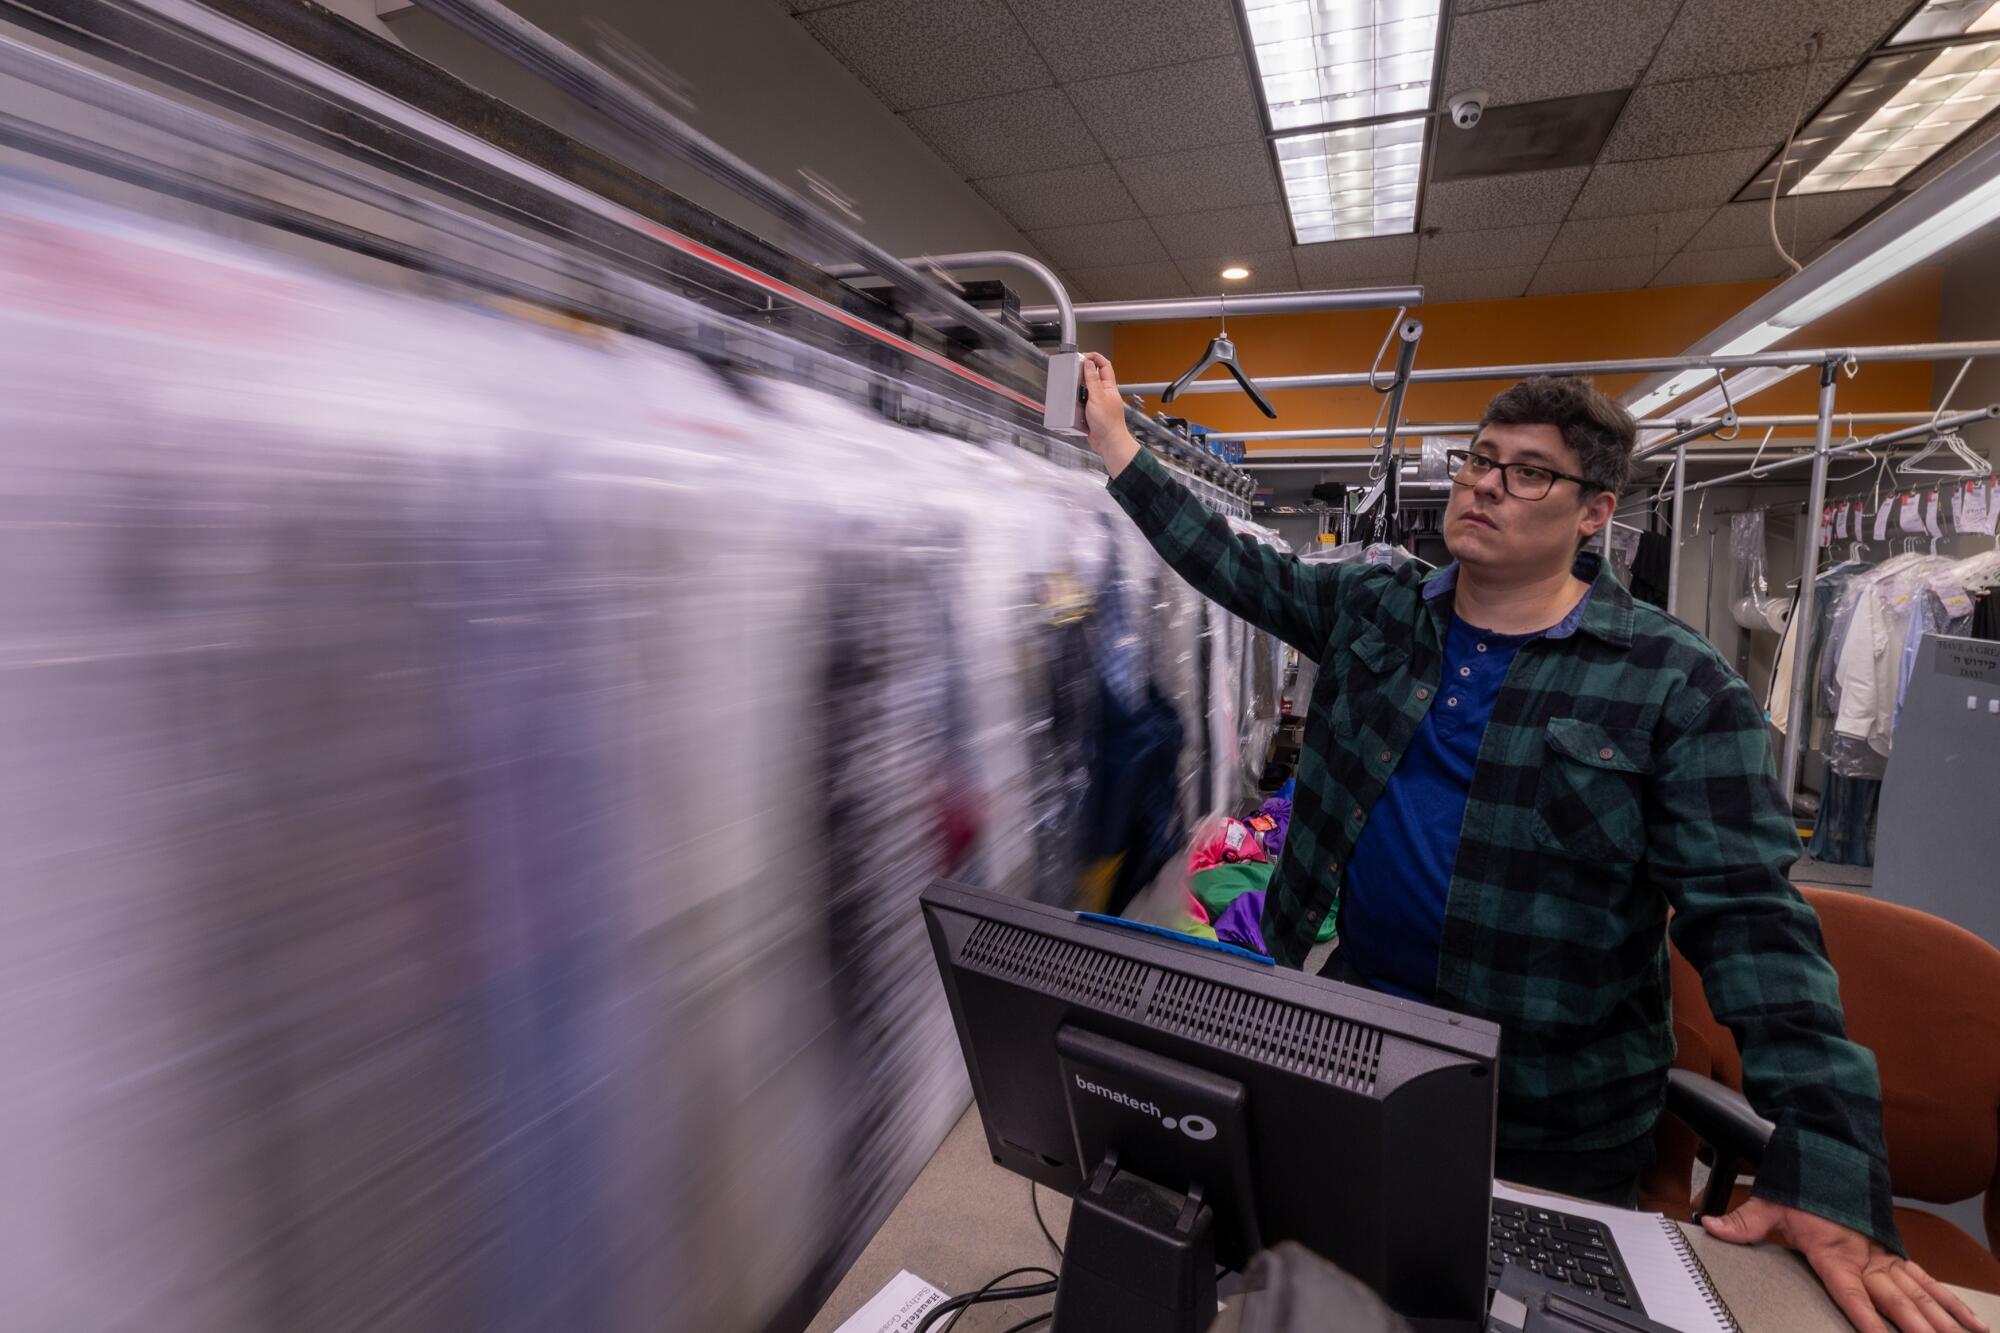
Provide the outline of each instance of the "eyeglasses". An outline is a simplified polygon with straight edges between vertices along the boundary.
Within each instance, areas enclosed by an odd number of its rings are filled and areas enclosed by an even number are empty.
[[[1502,464],[1487,456],[1466,450],[1446,450],[1447,474],[1456,485],[1475,486],[1496,470],[1500,473],[1503,488],[1509,496],[1530,501],[1546,498],[1557,480],[1571,480],[1585,490],[1598,489],[1585,478],[1532,464]]]

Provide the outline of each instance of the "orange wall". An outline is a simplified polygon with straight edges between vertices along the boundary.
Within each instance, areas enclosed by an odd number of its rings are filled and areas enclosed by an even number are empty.
[[[1757,282],[1539,297],[1425,306],[1417,367],[1533,363],[1677,355],[1776,284]],[[1365,370],[1381,344],[1391,310],[1232,318],[1228,325],[1242,365],[1252,377]],[[1778,344],[1797,348],[1932,341],[1937,337],[1943,270],[1918,268]],[[1267,428],[1366,427],[1374,421],[1382,400],[1367,388],[1295,390],[1270,394],[1279,419],[1265,419],[1242,393],[1183,396],[1170,409],[1219,431]],[[1113,359],[1121,382],[1171,381],[1198,358],[1217,329],[1214,320],[1118,326]],[[1931,405],[1931,362],[1866,365],[1837,391],[1837,407],[1855,411],[1914,411]],[[1504,381],[1413,385],[1404,415],[1412,422],[1475,420]],[[1745,413],[1810,413],[1816,409],[1817,377],[1809,369],[1761,393],[1740,408]],[[1603,376],[1599,387],[1621,395],[1644,376]],[[1384,358],[1384,369],[1393,367],[1394,348]],[[1298,447],[1291,442],[1271,442],[1268,447]]]

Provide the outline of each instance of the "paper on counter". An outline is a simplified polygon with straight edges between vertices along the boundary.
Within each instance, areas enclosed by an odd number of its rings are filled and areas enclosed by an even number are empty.
[[[839,1326],[835,1333],[912,1333],[925,1314],[947,1299],[945,1293],[906,1270],[902,1270],[862,1308]]]

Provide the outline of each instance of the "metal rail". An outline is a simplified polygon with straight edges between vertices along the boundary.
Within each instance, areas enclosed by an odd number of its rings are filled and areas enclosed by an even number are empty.
[[[1373,427],[1332,427],[1235,431],[1209,430],[1212,439],[1251,441],[1372,438],[1376,432]],[[1877,412],[1840,414],[1839,421],[1864,425],[1911,424],[1930,421],[1935,413],[1929,410],[1909,412]],[[1421,437],[1471,435],[1479,428],[1476,421],[1457,422],[1407,423],[1400,428],[1399,434]],[[1766,414],[1739,416],[1737,424],[1745,428],[1813,426],[1818,418],[1810,414]],[[1686,431],[1701,425],[1703,418],[1650,419],[1637,423],[1639,431]],[[1635,452],[1635,462],[1662,450],[1649,444]]]
[[[1409,286],[1159,299],[1077,304],[1075,308],[1077,320],[1087,323],[1152,322],[1230,316],[1242,316],[1419,306],[1423,301],[1423,287]],[[1045,323],[1058,316],[1056,308],[1047,306],[1023,307],[1021,317],[1031,323]]]
[[[1078,311],[1061,279],[1042,261],[1020,252],[997,250],[982,250],[913,258],[902,262],[910,265],[929,264],[940,268],[1011,267],[1028,273],[1042,283],[1055,298],[1054,310],[1060,326],[1060,351],[1070,351],[1075,349]],[[841,280],[877,275],[874,267],[864,264],[821,266],[828,276]]]
[[[2000,404],[1945,416],[1933,426],[1927,417],[1924,424],[1824,450],[1826,458],[1831,459],[1862,451],[1879,451],[1922,438],[1937,430],[1947,430],[2000,418]],[[1782,456],[1771,462],[1703,481],[1687,488],[1690,493],[1746,480],[1761,480],[1771,473],[1805,463],[1818,461],[1820,451],[1816,445],[1809,451]]]
[[[735,283],[761,311],[786,303],[886,347],[917,364],[1038,413],[1044,404],[997,378],[883,326],[867,315],[697,239],[479,135],[234,18],[188,0],[114,0],[102,6],[110,31],[135,22],[148,28],[149,50],[212,51],[252,80],[283,81],[325,104],[302,118],[296,110],[259,118],[292,130],[342,122],[350,128],[328,142],[339,150],[365,126],[371,142],[389,137],[432,159],[427,167],[382,158],[380,145],[358,155],[373,164],[445,189],[483,209],[489,205],[561,237],[586,242],[594,260],[606,252],[604,238],[624,238],[627,246],[652,247],[705,274],[716,292]],[[761,205],[840,248],[866,256],[880,252],[775,183],[732,174],[750,170],[689,130],[668,142],[647,139],[750,194]],[[969,327],[1000,355],[994,370],[1006,379],[1045,371],[1047,358],[1029,341],[918,273],[909,275],[891,258],[884,275],[918,290],[954,321]],[[1131,413],[1133,431],[1187,467],[1247,496],[1248,477],[1174,439],[1139,414]],[[566,228],[521,215],[514,201],[529,197],[553,202],[573,219]],[[163,65],[203,100],[228,100],[225,85]],[[91,50],[106,37],[94,27],[62,26],[55,35]],[[113,42],[114,59],[157,77],[156,59]],[[488,181],[459,189],[453,177],[436,175],[441,163]],[[649,277],[667,270],[650,257],[641,264]],[[546,37],[551,50],[589,64]],[[340,230],[332,225],[316,228],[322,240]],[[669,125],[677,123],[654,107],[655,114]],[[575,219],[588,220],[590,235]]]
[[[656,104],[641,89],[538,28],[496,0],[415,0],[416,5],[462,30],[568,94],[573,99],[775,215],[785,226],[868,265],[872,271],[934,299],[948,315],[987,335],[996,345],[1034,348],[1003,324],[963,301],[940,282],[884,250]]]
[[[1947,343],[1886,345],[1835,349],[1806,349],[1729,355],[1691,356],[1579,362],[1432,368],[1413,372],[1412,383],[1436,383],[1521,379],[1544,374],[1603,375],[1673,371],[1821,365],[1830,360],[1840,365],[2000,356],[2000,340]],[[1259,378],[1259,386],[1268,390],[1363,387],[1370,381],[1367,372],[1333,373]],[[1236,386],[1227,381],[1199,381],[1186,387],[1183,392],[1228,392]],[[1126,385],[1126,390],[1144,395],[1158,394],[1167,387],[1166,382]]]

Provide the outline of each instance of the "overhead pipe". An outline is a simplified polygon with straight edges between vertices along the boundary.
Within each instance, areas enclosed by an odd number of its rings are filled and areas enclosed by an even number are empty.
[[[1074,311],[1078,321],[1087,323],[1155,322],[1216,317],[1304,313],[1416,306],[1423,302],[1423,286],[1408,286],[1174,298],[1077,304]],[[1058,310],[1048,305],[1022,308],[1021,317],[1031,323],[1045,323],[1058,316]],[[1151,392],[1164,391],[1165,383]]]
[[[1807,349],[1724,355],[1438,368],[1414,371],[1412,383],[1450,383],[1489,380],[1516,380],[1544,374],[1594,375],[1815,365],[1831,360],[1842,365],[2000,356],[2000,340],[1887,345],[1841,349]],[[1340,372],[1323,374],[1259,377],[1259,385],[1267,390],[1364,387],[1370,382],[1368,372]],[[1185,392],[1227,392],[1236,386],[1224,381],[1199,381],[1186,387]],[[1127,390],[1145,395],[1163,393],[1167,382],[1126,385]]]

